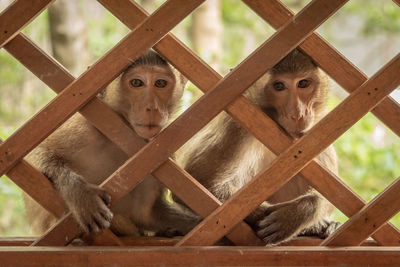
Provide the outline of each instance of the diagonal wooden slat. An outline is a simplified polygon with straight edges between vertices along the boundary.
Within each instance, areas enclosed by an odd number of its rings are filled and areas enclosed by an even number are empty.
[[[97,105],[89,105],[89,108],[86,108],[87,111],[89,111],[85,113],[89,113],[88,112],[92,111],[92,113],[96,111],[96,110],[99,106],[101,107],[100,103],[101,104],[102,104],[101,102],[97,100]],[[110,236],[112,236],[112,234],[110,233],[107,234]],[[67,75],[67,82],[69,77]],[[75,227],[75,229],[79,229],[78,227]],[[104,122],[104,118],[100,118],[103,120]],[[60,81],[66,81],[64,80],[66,79],[62,80]],[[21,51],[20,49],[19,51]],[[85,109],[83,110],[85,111]],[[104,123],[103,125],[105,125]],[[75,225],[76,226],[76,222]],[[58,83],[58,80],[57,81]]]
[[[153,171],[184,143],[215,116],[222,108],[233,100],[271,67],[275,64],[286,54],[292,49],[325,19],[324,16],[332,13],[342,5],[346,1],[330,1],[328,5],[322,1],[315,1],[310,4],[308,9],[306,9],[296,17],[265,43],[213,88],[188,109],[185,113],[178,118],[112,175],[103,183],[103,188],[114,188],[112,199],[117,200],[134,187],[144,176]],[[310,18],[310,16],[315,10],[320,10],[319,14],[318,18]],[[250,73],[248,69],[254,70]],[[191,124],[191,128],[186,126]],[[273,51],[277,53],[269,53]],[[324,6],[323,10],[320,9]]]
[[[331,77],[348,92],[351,93],[360,86],[367,80],[367,76],[363,73],[328,43],[317,33],[313,33],[300,45],[301,49],[311,56],[318,65]],[[277,0],[269,1],[259,1],[243,0],[249,7],[272,26],[277,29],[282,26],[294,15],[293,12]],[[372,110],[372,113],[395,133],[400,137],[400,120],[396,119],[400,116],[400,104],[395,101],[388,95],[383,101]]]
[[[262,112],[256,108],[244,97],[240,96],[230,105],[225,109],[228,113],[245,127],[250,132],[276,154],[279,154],[292,144],[291,140],[287,135],[283,133],[280,127]],[[188,49],[171,34],[167,34],[154,48],[159,52],[173,64],[204,92],[206,92],[216,84],[222,77],[195,55],[191,53]],[[317,162],[313,161],[300,172],[316,188],[349,217],[353,215],[364,206],[365,202],[336,176],[323,168]],[[100,0],[100,2],[131,29],[135,27],[139,20],[145,18],[145,12],[132,2],[118,5],[109,5],[109,1]],[[390,224],[385,224],[380,230],[375,233],[373,237],[382,245],[400,245],[400,232]],[[333,54],[334,62],[343,61],[339,54],[325,50],[320,54]],[[264,4],[257,9],[259,13],[265,8],[265,3],[271,3],[271,1],[265,2],[250,2],[255,4],[260,3]],[[317,47],[321,44],[319,42],[314,45],[314,50],[322,50]],[[315,34],[313,34],[304,41],[303,44],[308,42]],[[363,84],[357,82],[353,85],[351,81],[346,83],[355,86]],[[349,70],[350,64],[345,64],[343,69]],[[192,191],[186,190],[188,196]],[[191,69],[196,69],[196,72],[190,72]],[[346,78],[343,82],[350,81]],[[182,179],[181,183],[187,182]],[[269,129],[267,132],[262,129]],[[185,199],[181,194],[180,198]],[[199,201],[205,203],[205,201]]]
[[[396,4],[400,7],[400,0],[393,0]]]
[[[47,55],[24,35],[20,34],[3,47],[34,74],[42,80],[47,85],[57,93],[59,93],[76,79],[57,62]],[[133,151],[138,151],[143,144],[141,140],[121,118],[109,107],[97,98],[93,98],[89,103],[78,111],[98,129],[111,140],[119,146],[128,155]],[[116,132],[114,129],[120,129]]]
[[[31,1],[17,0],[8,6],[4,11],[0,13],[0,48],[2,47],[16,35],[31,21],[41,13],[53,0],[41,0]]]
[[[73,76],[68,73],[64,68],[38,48],[23,34],[19,34],[4,47],[9,52],[51,88],[57,92],[59,92],[74,80]],[[146,144],[142,139],[135,134],[132,130],[119,116],[100,100],[94,98],[84,107],[80,111],[90,122],[111,140],[115,143],[128,155],[132,155]],[[236,244],[241,245],[260,244],[261,240],[256,237],[249,226],[243,223],[238,226],[237,234],[229,234],[228,237]],[[207,193],[205,197],[186,199],[186,204],[203,217],[207,215],[211,212],[204,214],[197,203],[201,202],[203,205],[209,202],[214,208],[214,204],[221,205],[208,195]],[[163,182],[179,196],[184,200],[182,187],[172,180],[166,178]],[[203,186],[199,185],[191,176],[189,179],[193,183],[187,183],[186,188],[189,191],[206,191]],[[69,233],[65,239],[61,234],[58,235],[63,242],[57,243],[60,245],[69,243],[76,235]],[[33,188],[27,193],[37,195],[36,200],[46,208],[50,203],[44,203],[38,198],[43,196],[34,191]],[[175,164],[169,160],[166,163],[168,169],[173,171]],[[171,177],[182,176],[181,172],[177,171],[174,173],[167,172]],[[55,191],[51,186],[45,189]],[[20,182],[28,182],[21,177]],[[155,176],[161,175],[159,170]],[[48,182],[47,178],[41,177],[47,180],[42,182]],[[50,73],[53,75],[42,75]],[[64,230],[69,228],[62,227]],[[117,132],[113,129],[119,129]],[[172,167],[168,168],[172,163]],[[80,229],[76,227],[72,229]]]
[[[313,160],[299,174],[309,182],[316,189],[321,193],[333,204],[347,216],[351,217],[365,205],[365,201],[358,196],[352,189],[342,182],[340,178]],[[273,152],[278,155],[291,145],[293,144],[293,140],[283,132],[279,126],[271,119],[263,113],[258,112],[257,108],[251,105],[246,105],[245,101],[235,101],[235,104],[241,112],[232,113],[233,118],[240,122],[242,126],[250,132]],[[396,246],[400,245],[400,233],[392,224],[387,223],[373,235],[374,239],[378,241],[380,245],[387,245]]]
[[[130,64],[132,60],[138,57],[147,49],[161,38],[204,0],[193,0],[187,1],[184,6],[177,0],[171,0],[166,3],[111,50],[101,59],[56,97],[32,119],[26,123],[0,146],[0,174],[2,174],[15,165],[18,161],[66,120],[77,110],[84,105],[107,84],[113,80],[120,72]]]
[[[52,214],[56,217],[61,217],[64,213],[66,207],[65,204],[61,198],[58,193],[53,187],[50,181],[41,173],[34,168],[28,163],[24,160],[21,160],[18,164],[7,173],[6,174],[14,183],[22,189],[36,201],[48,210]],[[0,140],[0,144],[3,142]]]
[[[313,11],[318,10],[324,5],[321,1],[314,1],[305,12],[301,12],[292,22],[287,24],[287,27],[283,27],[281,31],[268,41],[255,52],[219,84],[189,109],[162,132],[106,180],[101,185],[103,189],[110,193],[112,201],[112,205],[139,183],[144,176],[150,173],[157,167],[163,163],[168,157],[172,153],[222,109],[227,103],[235,98],[249,86],[267,70],[279,61],[283,57],[282,53],[287,53],[297,45],[302,39],[307,34],[317,27],[324,20],[328,14],[331,14],[347,1],[333,1],[326,5],[323,11],[319,12],[320,16],[316,19],[310,19],[310,15]],[[281,51],[281,54],[274,54],[260,60],[260,56],[265,54],[270,49]],[[254,67],[256,71],[249,74],[246,70],[250,67]],[[34,244],[39,245],[46,240],[42,239]],[[192,121],[190,130],[186,126],[190,121]],[[285,40],[285,45],[282,45],[282,40]],[[234,76],[242,76],[240,79]],[[242,83],[237,83],[238,79]],[[61,220],[60,225],[64,223]],[[176,142],[172,142],[175,138]],[[202,114],[201,117],[197,114]]]
[[[326,239],[321,245],[332,246],[354,246],[359,245],[376,231],[387,221],[397,213],[400,209],[400,177],[376,197],[367,204],[362,210],[352,217],[331,236]]]
[[[335,140],[400,84],[400,77],[397,72],[400,67],[400,53],[376,74],[348,97],[339,105],[293,145],[277,157],[271,165],[241,189],[195,228],[180,241],[177,245],[210,245],[214,243],[222,236],[228,232],[233,225],[244,218],[261,203],[270,196],[308,164],[314,157],[320,153]]]
[[[179,169],[171,160],[167,160],[162,166],[152,174],[161,181],[199,215],[205,218],[214,209],[222,204],[200,184],[187,173]],[[185,45],[179,42],[170,32],[153,47],[171,62],[176,67],[196,84],[200,84],[203,91],[208,90],[208,87],[214,86],[222,77],[189,50]],[[127,1],[121,2],[117,5],[105,0],[98,1],[132,30],[144,19],[149,15],[139,5],[132,1]],[[250,227],[243,222],[237,225],[236,230],[231,232],[227,237],[237,245],[252,245],[261,244],[262,241],[256,237]],[[199,65],[199,69],[193,75],[190,66]],[[129,156],[135,154],[139,149],[129,152]],[[165,170],[169,175],[162,174]],[[143,141],[141,147],[145,145]],[[195,192],[196,197],[192,197]]]

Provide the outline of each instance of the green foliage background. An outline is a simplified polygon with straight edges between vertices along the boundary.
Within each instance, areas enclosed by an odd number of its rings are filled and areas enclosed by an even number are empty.
[[[385,127],[373,115],[368,114],[334,143],[339,158],[340,176],[351,188],[366,200],[370,200],[378,194],[396,178],[400,176],[400,143],[398,137]],[[43,90],[37,91],[29,97],[21,98],[21,88],[26,77],[24,69],[20,64],[2,49],[0,53],[0,137],[4,140],[30,116],[55,96],[43,85]],[[222,0],[222,12],[224,27],[224,34],[223,38],[224,50],[222,66],[222,72],[225,74],[253,51],[244,49],[250,37],[255,48],[273,34],[274,30],[260,19],[240,1],[230,0]],[[343,9],[343,15],[354,16],[363,22],[361,34],[363,38],[372,38],[376,35],[394,36],[400,33],[400,8],[390,1],[355,0],[350,2]],[[26,222],[21,192],[7,177],[3,176],[0,180],[0,236],[20,236],[29,235],[29,229]],[[87,15],[89,30],[89,48],[94,58],[100,57],[129,31],[108,13],[101,19],[93,20],[88,11]],[[32,38],[36,43],[41,44],[48,42],[48,27],[47,13],[43,12],[24,32]],[[309,1],[288,0],[284,2],[296,10]],[[185,98],[188,103],[193,102],[196,89],[192,84],[187,92],[193,92]],[[330,100],[330,107],[334,108],[343,98],[333,94]],[[19,99],[24,107],[23,111],[9,104]],[[190,31],[191,18],[184,20],[183,27],[186,32]],[[377,131],[382,133],[383,128],[384,138],[378,142],[373,137]],[[400,228],[400,216],[396,215],[391,221]],[[336,211],[335,219],[344,221],[347,217]],[[328,40],[335,45],[335,40],[330,32]]]

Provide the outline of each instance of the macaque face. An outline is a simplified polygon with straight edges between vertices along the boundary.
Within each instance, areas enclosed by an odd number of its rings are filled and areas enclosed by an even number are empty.
[[[174,73],[166,66],[150,66],[145,65],[134,67],[125,72],[121,78],[121,86],[128,101],[128,110],[125,115],[131,125],[138,135],[146,139],[150,139],[160,132],[163,127],[168,121],[169,115],[168,107],[170,102],[173,97],[176,82]]]
[[[307,73],[284,73],[271,75],[268,83],[265,88],[266,97],[268,102],[268,107],[274,110],[273,116],[274,120],[278,123],[293,137],[297,138],[303,135],[305,131],[312,127],[315,122],[315,115],[313,107],[314,101],[320,83],[316,72],[309,72]]]

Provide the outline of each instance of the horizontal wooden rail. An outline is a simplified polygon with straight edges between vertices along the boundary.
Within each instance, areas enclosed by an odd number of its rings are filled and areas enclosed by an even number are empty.
[[[282,185],[288,181],[309,163],[314,157],[320,153],[335,140],[400,84],[400,77],[397,72],[400,67],[400,55],[398,55],[363,85],[354,92],[294,144],[283,153],[279,155],[271,165],[241,189],[211,215],[204,220],[183,239],[178,245],[210,245],[215,243],[218,239],[229,231],[232,225],[246,217],[252,211],[266,199],[279,189]]]
[[[177,244],[183,237],[166,238],[168,237],[147,237],[143,236],[137,237],[127,236],[119,237],[125,246],[173,246]],[[5,247],[10,246],[28,246],[32,244],[36,239],[36,237],[0,237],[0,247],[3,246]],[[316,237],[295,237],[289,241],[279,244],[279,246],[317,246],[324,240]],[[362,246],[377,246],[378,244],[373,240],[367,240],[360,245]],[[91,245],[100,246],[111,246],[106,242],[98,243],[96,239],[92,241]]]
[[[53,0],[40,0],[32,1],[16,0],[7,7],[0,15],[0,48],[2,47],[16,35],[31,21],[41,13]]]
[[[186,247],[148,247],[136,248],[132,247],[122,248],[87,247],[44,248],[26,247],[0,247],[0,261],[3,267],[29,266],[110,266],[189,266],[293,266],[397,266],[400,261],[399,247],[352,247],[338,248],[316,247],[275,247],[271,248],[255,247],[206,247],[202,248]]]

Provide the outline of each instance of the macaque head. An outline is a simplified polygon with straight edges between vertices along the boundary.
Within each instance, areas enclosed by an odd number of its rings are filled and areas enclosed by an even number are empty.
[[[122,74],[117,82],[117,84],[106,90],[106,101],[127,120],[138,135],[146,139],[151,139],[165,127],[173,114],[177,109],[186,81],[186,79],[160,56],[154,51],[150,50],[133,62]]]
[[[261,98],[257,101],[266,112],[270,116],[293,137],[297,138],[301,136],[308,130],[322,117],[328,90],[328,84],[326,76],[316,65],[311,58],[296,48],[284,58],[276,65],[262,78],[257,82],[264,90],[257,96]]]

